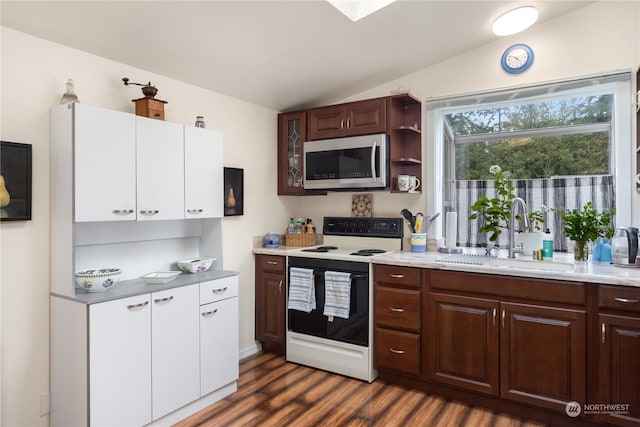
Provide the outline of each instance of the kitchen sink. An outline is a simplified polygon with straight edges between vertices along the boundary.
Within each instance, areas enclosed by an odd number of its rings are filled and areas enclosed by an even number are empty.
[[[500,267],[528,269],[552,271],[573,271],[575,266],[571,263],[549,261],[527,260],[523,259],[501,258],[493,258],[486,263],[485,265]]]
[[[505,258],[485,255],[471,254],[452,254],[436,259],[437,262],[472,265],[486,265],[496,267],[515,268],[550,271],[573,271],[575,266],[571,263],[548,261],[542,261],[521,259]]]

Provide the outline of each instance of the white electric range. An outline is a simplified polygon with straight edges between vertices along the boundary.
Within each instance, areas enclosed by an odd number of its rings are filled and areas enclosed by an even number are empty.
[[[325,217],[323,223],[323,245],[303,248],[289,252],[287,273],[293,268],[313,270],[316,309],[307,312],[296,309],[287,309],[287,360],[371,382],[378,376],[373,366],[373,287],[371,258],[402,248],[403,218],[379,218]],[[325,288],[325,272],[349,273],[350,283],[348,318],[324,316]],[[289,273],[287,300],[289,302],[290,277]]]

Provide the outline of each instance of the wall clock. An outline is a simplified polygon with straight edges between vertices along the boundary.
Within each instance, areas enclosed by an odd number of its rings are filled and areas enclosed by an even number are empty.
[[[533,50],[527,44],[514,44],[506,49],[503,54],[501,60],[501,66],[508,74],[519,74],[527,70],[532,65],[534,58]]]

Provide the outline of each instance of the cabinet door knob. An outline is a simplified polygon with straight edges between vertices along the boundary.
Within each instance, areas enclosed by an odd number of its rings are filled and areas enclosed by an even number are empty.
[[[212,292],[215,293],[222,293],[228,290],[228,287],[223,287],[225,288],[212,289]]]
[[[492,314],[493,322],[493,326],[496,326],[497,310],[496,308],[493,308]]]
[[[502,312],[501,316],[502,322],[502,328],[505,328],[506,311],[506,310],[503,309]]]
[[[205,317],[209,317],[216,313],[217,313],[218,309],[214,309],[214,310],[202,313],[202,316]]]
[[[394,312],[404,312],[405,310],[403,308],[389,307],[390,310]]]
[[[282,293],[282,289],[283,281],[281,280],[280,279],[278,287],[279,291],[279,293]]]
[[[199,214],[203,212],[203,209],[189,209],[188,208],[187,213],[192,214]]]
[[[156,303],[162,303],[171,301],[174,297],[172,296],[167,297],[153,300]]]
[[[392,348],[388,349],[393,353],[398,354],[405,354],[405,351],[403,350],[399,350]]]
[[[601,325],[601,338],[602,344],[604,344],[606,340],[606,326],[604,322]]]
[[[159,213],[159,210],[142,210],[141,209],[140,214],[145,215],[155,215]]]
[[[112,210],[112,214],[117,215],[128,215],[133,213],[135,211],[133,210]]]
[[[143,303],[133,304],[127,305],[127,309],[132,309],[141,308],[149,304],[149,301],[144,301]]]

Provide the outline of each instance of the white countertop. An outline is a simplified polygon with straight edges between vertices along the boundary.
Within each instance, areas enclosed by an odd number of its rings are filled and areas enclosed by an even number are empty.
[[[428,252],[416,253],[404,250],[372,257],[368,260],[374,264],[380,264],[476,273],[496,274],[500,275],[593,283],[640,287],[640,268],[615,266],[607,262],[599,262],[593,261],[575,264],[573,260],[573,254],[555,252],[553,262],[573,264],[573,268],[563,271],[538,269],[534,268],[509,267],[494,265],[479,265],[452,263],[437,261],[447,255],[439,252]],[[275,249],[254,246],[253,253],[258,254],[285,256],[291,255],[293,251],[300,249],[299,247],[282,247]],[[484,253],[484,249],[464,248],[464,253],[477,254]],[[499,251],[498,258],[507,258],[507,249]],[[537,263],[548,263],[552,261],[530,261],[531,266],[535,268]],[[530,260],[530,257],[518,257],[519,259]]]

